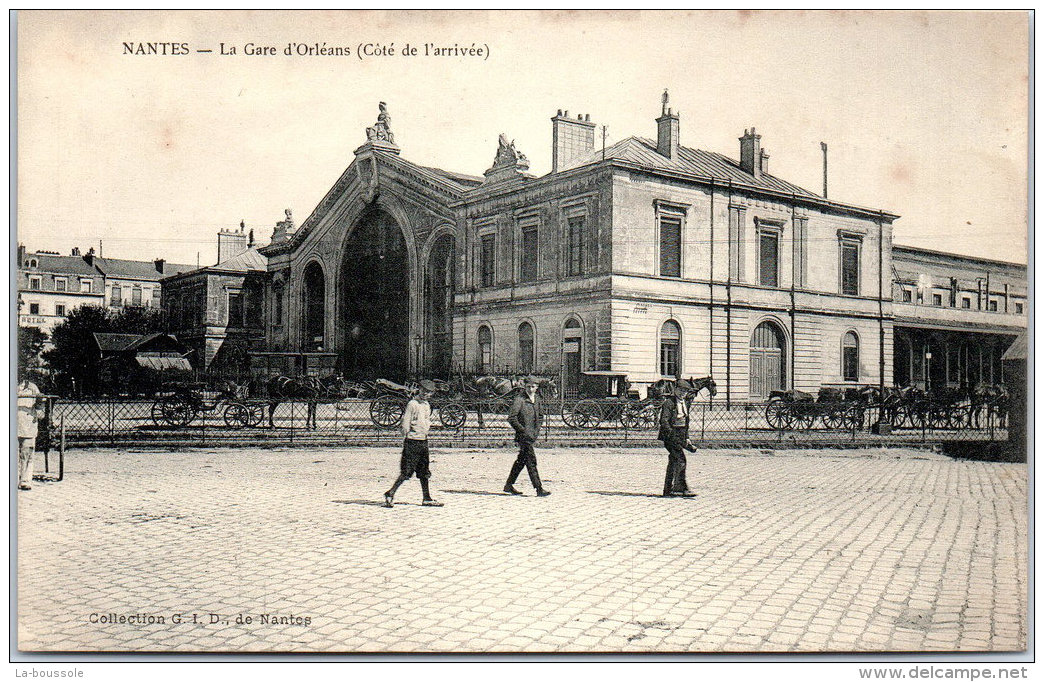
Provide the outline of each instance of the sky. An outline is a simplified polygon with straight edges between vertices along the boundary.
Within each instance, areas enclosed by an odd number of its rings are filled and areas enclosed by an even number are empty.
[[[895,243],[1024,263],[1027,259],[1028,21],[1025,13],[946,12],[306,12],[20,12],[17,20],[17,233],[27,248],[68,253],[73,247],[101,249],[105,257],[210,264],[216,259],[216,232],[244,222],[264,244],[288,207],[300,224],[347,167],[385,100],[402,156],[416,163],[480,176],[491,164],[502,132],[531,160],[531,171],[539,176],[551,170],[551,117],[560,109],[587,114],[606,131],[608,143],[636,135],[654,138],[664,87],[681,118],[681,144],[738,157],[742,131],[755,125],[770,156],[769,172],[818,193],[822,188],[822,140],[829,144],[829,198],[897,214]],[[483,56],[424,56],[425,44],[483,48]],[[134,55],[139,42],[184,44],[188,54]],[[282,54],[290,43],[349,50],[349,56]],[[246,55],[249,44],[275,48],[276,55]],[[368,44],[391,55],[359,57],[359,46]],[[419,54],[402,55],[407,43]]]

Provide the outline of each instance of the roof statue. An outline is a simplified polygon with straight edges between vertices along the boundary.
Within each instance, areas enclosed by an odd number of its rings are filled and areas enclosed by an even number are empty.
[[[505,165],[511,165],[521,170],[527,170],[529,166],[528,158],[516,148],[515,141],[508,142],[506,134],[501,133],[498,140],[498,149],[493,166],[494,168]]]
[[[382,101],[378,103],[380,112],[378,116],[377,121],[374,126],[366,128],[367,137],[368,141],[372,142],[377,141],[382,141],[395,145],[394,136],[390,128],[391,117],[388,113],[386,103]]]

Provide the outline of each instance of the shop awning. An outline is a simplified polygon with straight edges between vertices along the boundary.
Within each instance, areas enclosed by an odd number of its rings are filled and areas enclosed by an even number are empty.
[[[191,365],[187,358],[178,356],[137,355],[136,360],[140,366],[158,370],[176,369],[180,370],[191,371]]]

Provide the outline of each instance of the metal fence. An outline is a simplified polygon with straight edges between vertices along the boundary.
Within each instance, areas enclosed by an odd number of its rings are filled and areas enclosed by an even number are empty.
[[[159,400],[112,399],[96,401],[58,401],[52,409],[52,426],[63,434],[69,446],[148,444],[206,446],[317,444],[344,445],[390,445],[402,440],[396,422],[383,413],[375,415],[375,400],[349,399],[334,402],[298,401],[216,401],[182,416],[187,423],[175,426],[165,421]],[[957,407],[948,411],[943,419],[927,418],[884,429],[876,427],[881,415],[876,407],[861,408],[858,413],[839,420],[804,414],[784,425],[767,413],[767,402],[728,406],[718,403],[695,403],[691,409],[690,436],[694,443],[710,447],[837,446],[873,446],[950,441],[1006,441],[1005,419],[991,414],[961,413]],[[643,419],[621,423],[619,410],[605,409],[601,418],[579,426],[568,403],[547,404],[541,441],[550,444],[656,445],[657,429],[655,408],[645,411]],[[445,446],[500,444],[514,439],[502,403],[479,402],[451,408],[435,404],[429,439]],[[380,427],[375,418],[390,425]]]

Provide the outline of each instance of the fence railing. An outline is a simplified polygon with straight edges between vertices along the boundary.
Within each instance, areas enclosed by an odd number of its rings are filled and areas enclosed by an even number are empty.
[[[318,443],[350,445],[391,444],[401,440],[395,411],[371,399],[349,399],[332,402],[289,400],[276,403],[260,400],[219,400],[174,411],[159,400],[110,399],[90,401],[58,401],[52,408],[51,423],[62,428],[69,446],[134,444],[235,445]],[[842,414],[823,412],[797,414],[781,421],[766,402],[727,406],[720,403],[695,403],[690,412],[690,437],[694,443],[710,446],[835,445],[884,445],[896,443],[1008,439],[1004,416],[963,408],[950,408],[943,414],[927,414],[918,419],[898,419],[873,406]],[[618,405],[602,404],[597,413],[578,418],[573,405],[560,402],[546,405],[542,441],[564,443],[655,444],[658,429],[655,406],[624,418]],[[504,402],[482,401],[470,403],[434,404],[430,439],[440,443],[505,442],[513,438]]]

